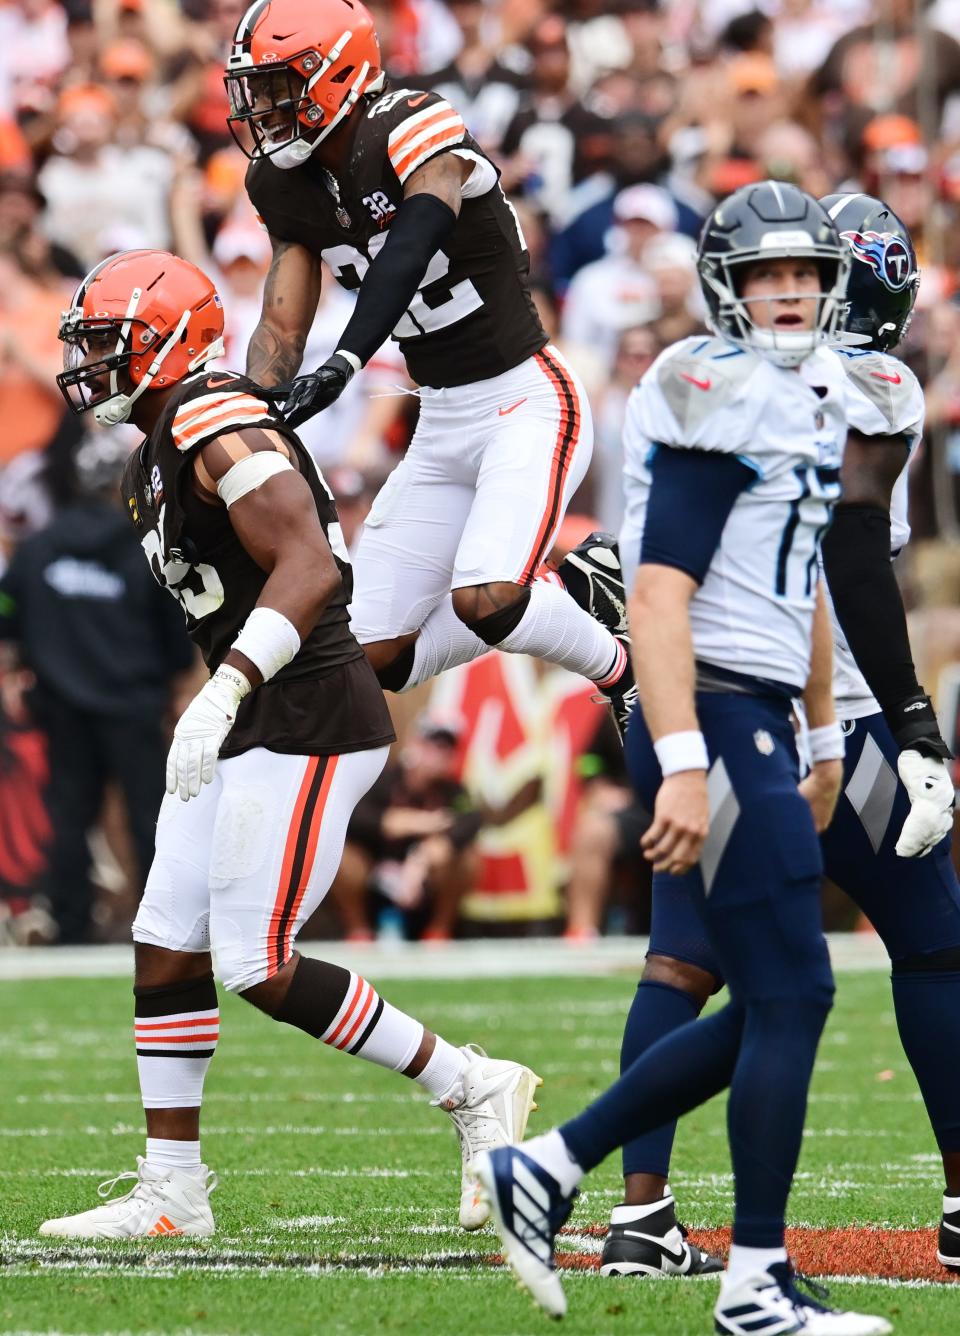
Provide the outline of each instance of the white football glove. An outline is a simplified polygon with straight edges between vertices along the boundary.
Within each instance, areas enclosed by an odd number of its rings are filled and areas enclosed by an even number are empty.
[[[896,853],[902,857],[924,857],[952,830],[955,794],[954,787],[947,765],[942,759],[925,756],[909,747],[901,752],[898,759],[898,771],[911,803],[911,807],[896,845]]]
[[[187,706],[177,723],[166,764],[166,790],[170,795],[178,791],[181,800],[185,802],[199,794],[202,784],[212,782],[220,747],[234,722],[239,704],[251,689],[247,678],[236,669],[222,666]]]

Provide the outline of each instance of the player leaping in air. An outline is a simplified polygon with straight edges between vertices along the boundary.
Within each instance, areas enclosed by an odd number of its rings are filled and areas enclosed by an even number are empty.
[[[786,1204],[800,1149],[810,1076],[834,990],[820,911],[821,856],[816,832],[828,824],[839,789],[843,743],[830,692],[830,628],[817,571],[818,545],[840,491],[839,469],[847,432],[843,370],[822,341],[837,330],[844,309],[849,253],[822,205],[794,187],[767,182],[741,189],[715,208],[701,234],[698,265],[717,337],[686,339],[663,352],[630,397],[625,431],[626,525],[638,563],[629,606],[640,701],[625,740],[632,781],[654,817],[642,843],[656,873],[687,881],[701,931],[729,983],[729,1003],[709,1017],[680,1027],[626,1067],[619,1081],[581,1114],[546,1136],[481,1157],[480,1170],[510,1262],[541,1304],[558,1315],[565,1304],[553,1263],[554,1236],[570,1212],[578,1182],[614,1150],[729,1087],[728,1128],[735,1184],[733,1244],[714,1314],[716,1332],[734,1336],[867,1336],[892,1330],[885,1319],[829,1310],[797,1288],[783,1243]],[[804,688],[816,749],[812,773],[800,786],[790,702]]]
[[[560,571],[566,587],[535,578],[592,455],[592,427],[586,393],[557,350],[549,345],[527,287],[528,255],[517,217],[498,183],[498,174],[451,105],[435,93],[386,85],[372,16],[358,0],[263,0],[250,6],[237,28],[226,74],[235,136],[252,160],[246,179],[248,194],[270,233],[274,256],[247,359],[247,373],[262,386],[283,386],[283,412],[293,426],[328,406],[391,333],[399,342],[420,397],[420,419],[410,449],[373,504],[356,554],[352,627],[385,689],[404,690],[494,647],[546,659],[591,679],[607,695],[622,731],[635,693],[627,648],[622,579],[613,541],[589,540]],[[333,354],[318,370],[294,380],[318,302],[322,261],[358,300]]]
[[[222,352],[223,310],[211,282],[195,266],[161,251],[135,251],[111,257],[86,276],[61,323],[67,370],[57,379],[70,405],[109,426],[130,419],[145,435],[125,467],[122,495],[156,578],[177,598],[212,676],[180,717],[167,763],[167,794],[159,815],[155,858],[135,923],[135,1045],[147,1130],[146,1150],[128,1193],[88,1211],[42,1224],[44,1235],[90,1238],[212,1234],[215,1227],[208,1200],[215,1178],[200,1161],[199,1119],[204,1079],[219,1036],[219,1014],[210,953],[215,951],[222,984],[270,1016],[342,1051],[404,1074],[423,1086],[457,1126],[465,1166],[481,1146],[522,1136],[538,1078],[526,1067],[455,1047],[391,1005],[364,979],[337,965],[303,957],[293,949],[298,932],[325,896],[340,863],[350,813],[381,772],[394,735],[380,687],[348,625],[351,571],[330,492],[296,434],[245,377],[204,367]],[[460,1223],[476,1229],[487,1219],[471,1177],[463,1174]]]
[[[845,376],[844,393],[849,429],[841,476],[843,495],[823,544],[823,563],[834,611],[835,696],[846,742],[843,790],[833,821],[821,839],[826,875],[855,901],[877,930],[891,958],[893,999],[898,1029],[942,1156],[945,1185],[937,1253],[941,1264],[960,1269],[960,1076],[950,1055],[960,1052],[960,890],[951,857],[954,792],[946,764],[949,753],[914,669],[904,612],[891,558],[908,542],[907,468],[923,433],[923,393],[910,369],[891,354],[908,328],[920,276],[909,232],[881,200],[859,193],[829,196],[822,201],[851,252],[847,313],[836,357]],[[694,1018],[725,977],[696,907],[690,879],[656,875],[649,954],[624,1032],[621,1061],[628,1066],[672,1029]],[[670,1124],[624,1147],[625,1203],[614,1209],[601,1269],[607,1275],[694,1274],[704,1263],[679,1236],[667,1180],[675,1128]]]

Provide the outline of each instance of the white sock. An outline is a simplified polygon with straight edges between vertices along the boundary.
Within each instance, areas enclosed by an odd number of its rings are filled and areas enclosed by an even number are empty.
[[[531,587],[529,603],[519,625],[498,645],[500,649],[516,653],[526,653],[580,674],[600,686],[609,685],[618,679],[626,663],[626,654],[622,644],[602,625],[578,606],[566,591],[546,581],[538,581]]]
[[[421,627],[414,648],[414,662],[410,677],[402,689],[404,692],[451,668],[470,662],[489,652],[491,647],[478,637],[457,616],[453,607],[452,596],[448,595],[429,615]]]
[[[767,1271],[770,1265],[787,1261],[787,1253],[785,1247],[773,1248],[758,1248],[732,1244],[730,1250],[726,1271],[722,1279],[722,1289],[732,1288],[751,1277]]]
[[[944,1193],[943,1202],[943,1210],[944,1214],[952,1213],[960,1210],[960,1196],[951,1196]]]
[[[152,1171],[163,1171],[172,1169],[199,1170],[201,1163],[199,1140],[193,1141],[163,1139],[147,1137],[146,1144],[146,1163]]]
[[[579,1184],[584,1176],[584,1171],[572,1155],[558,1128],[548,1132],[522,1144],[521,1149],[532,1157],[555,1178],[563,1194],[568,1197]]]
[[[456,1107],[463,1095],[461,1078],[469,1062],[467,1055],[461,1050],[451,1045],[438,1035],[434,1050],[420,1074],[413,1078],[425,1088],[442,1107]]]

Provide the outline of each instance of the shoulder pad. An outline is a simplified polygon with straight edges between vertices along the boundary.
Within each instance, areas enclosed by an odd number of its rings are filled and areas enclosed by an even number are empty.
[[[275,414],[270,404],[256,394],[256,386],[246,378],[230,372],[217,373],[212,371],[197,379],[194,391],[176,409],[170,427],[172,438],[177,450],[184,453],[230,428],[258,425],[274,425]]]
[[[864,434],[880,435],[884,429],[890,434],[916,431],[918,420],[922,420],[923,408],[922,392],[914,374],[904,363],[889,354],[878,351],[856,352],[842,349],[836,351],[850,387],[864,397],[875,411],[871,420],[877,424],[873,432],[864,430]],[[850,426],[856,430],[861,430],[855,411],[848,411]]]
[[[685,340],[668,350],[655,369],[658,386],[682,432],[694,433],[708,416],[731,402],[757,369],[757,355],[714,337],[694,337]]]
[[[402,89],[389,93],[378,99],[368,114],[368,121],[375,123],[378,117],[383,116],[387,136],[386,149],[391,166],[402,186],[414,171],[432,157],[464,142],[467,137],[467,129],[460,115],[448,101],[437,93]]]

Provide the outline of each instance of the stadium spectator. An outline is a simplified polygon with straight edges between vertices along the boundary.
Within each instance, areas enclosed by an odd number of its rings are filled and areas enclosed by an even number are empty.
[[[474,137],[489,153],[500,147],[506,130],[517,110],[521,95],[528,85],[529,60],[516,48],[499,51],[496,18],[483,0],[450,0],[449,10],[460,31],[462,45],[450,63],[433,72],[422,82],[456,106]]]
[[[676,207],[666,191],[655,185],[636,185],[621,192],[614,202],[613,211],[616,227],[611,237],[610,252],[606,257],[584,267],[576,275],[567,292],[562,323],[563,336],[571,343],[583,343],[611,361],[621,331],[628,327],[647,323],[657,318],[661,309],[656,283],[644,261],[645,246],[655,237],[675,231],[678,219]]]
[[[344,860],[332,891],[349,940],[359,941],[372,939],[368,901],[389,921],[400,916],[405,934],[436,942],[454,936],[461,900],[472,884],[472,844],[485,819],[454,776],[458,729],[455,723],[421,714],[400,753],[357,806],[349,825]]]
[[[0,582],[0,638],[15,642],[22,662],[36,679],[30,699],[31,714],[47,737],[50,781],[46,798],[52,827],[47,880],[48,895],[62,943],[87,941],[91,936],[93,903],[88,836],[97,823],[108,782],[118,782],[124,796],[141,889],[153,856],[154,830],[163,790],[167,740],[164,724],[174,680],[193,665],[193,650],[185,635],[181,611],[146,566],[137,536],[122,510],[118,489],[119,471],[131,446],[128,433],[115,442],[96,432],[76,453],[76,480],[59,480],[70,499],[45,527],[22,542]]]

